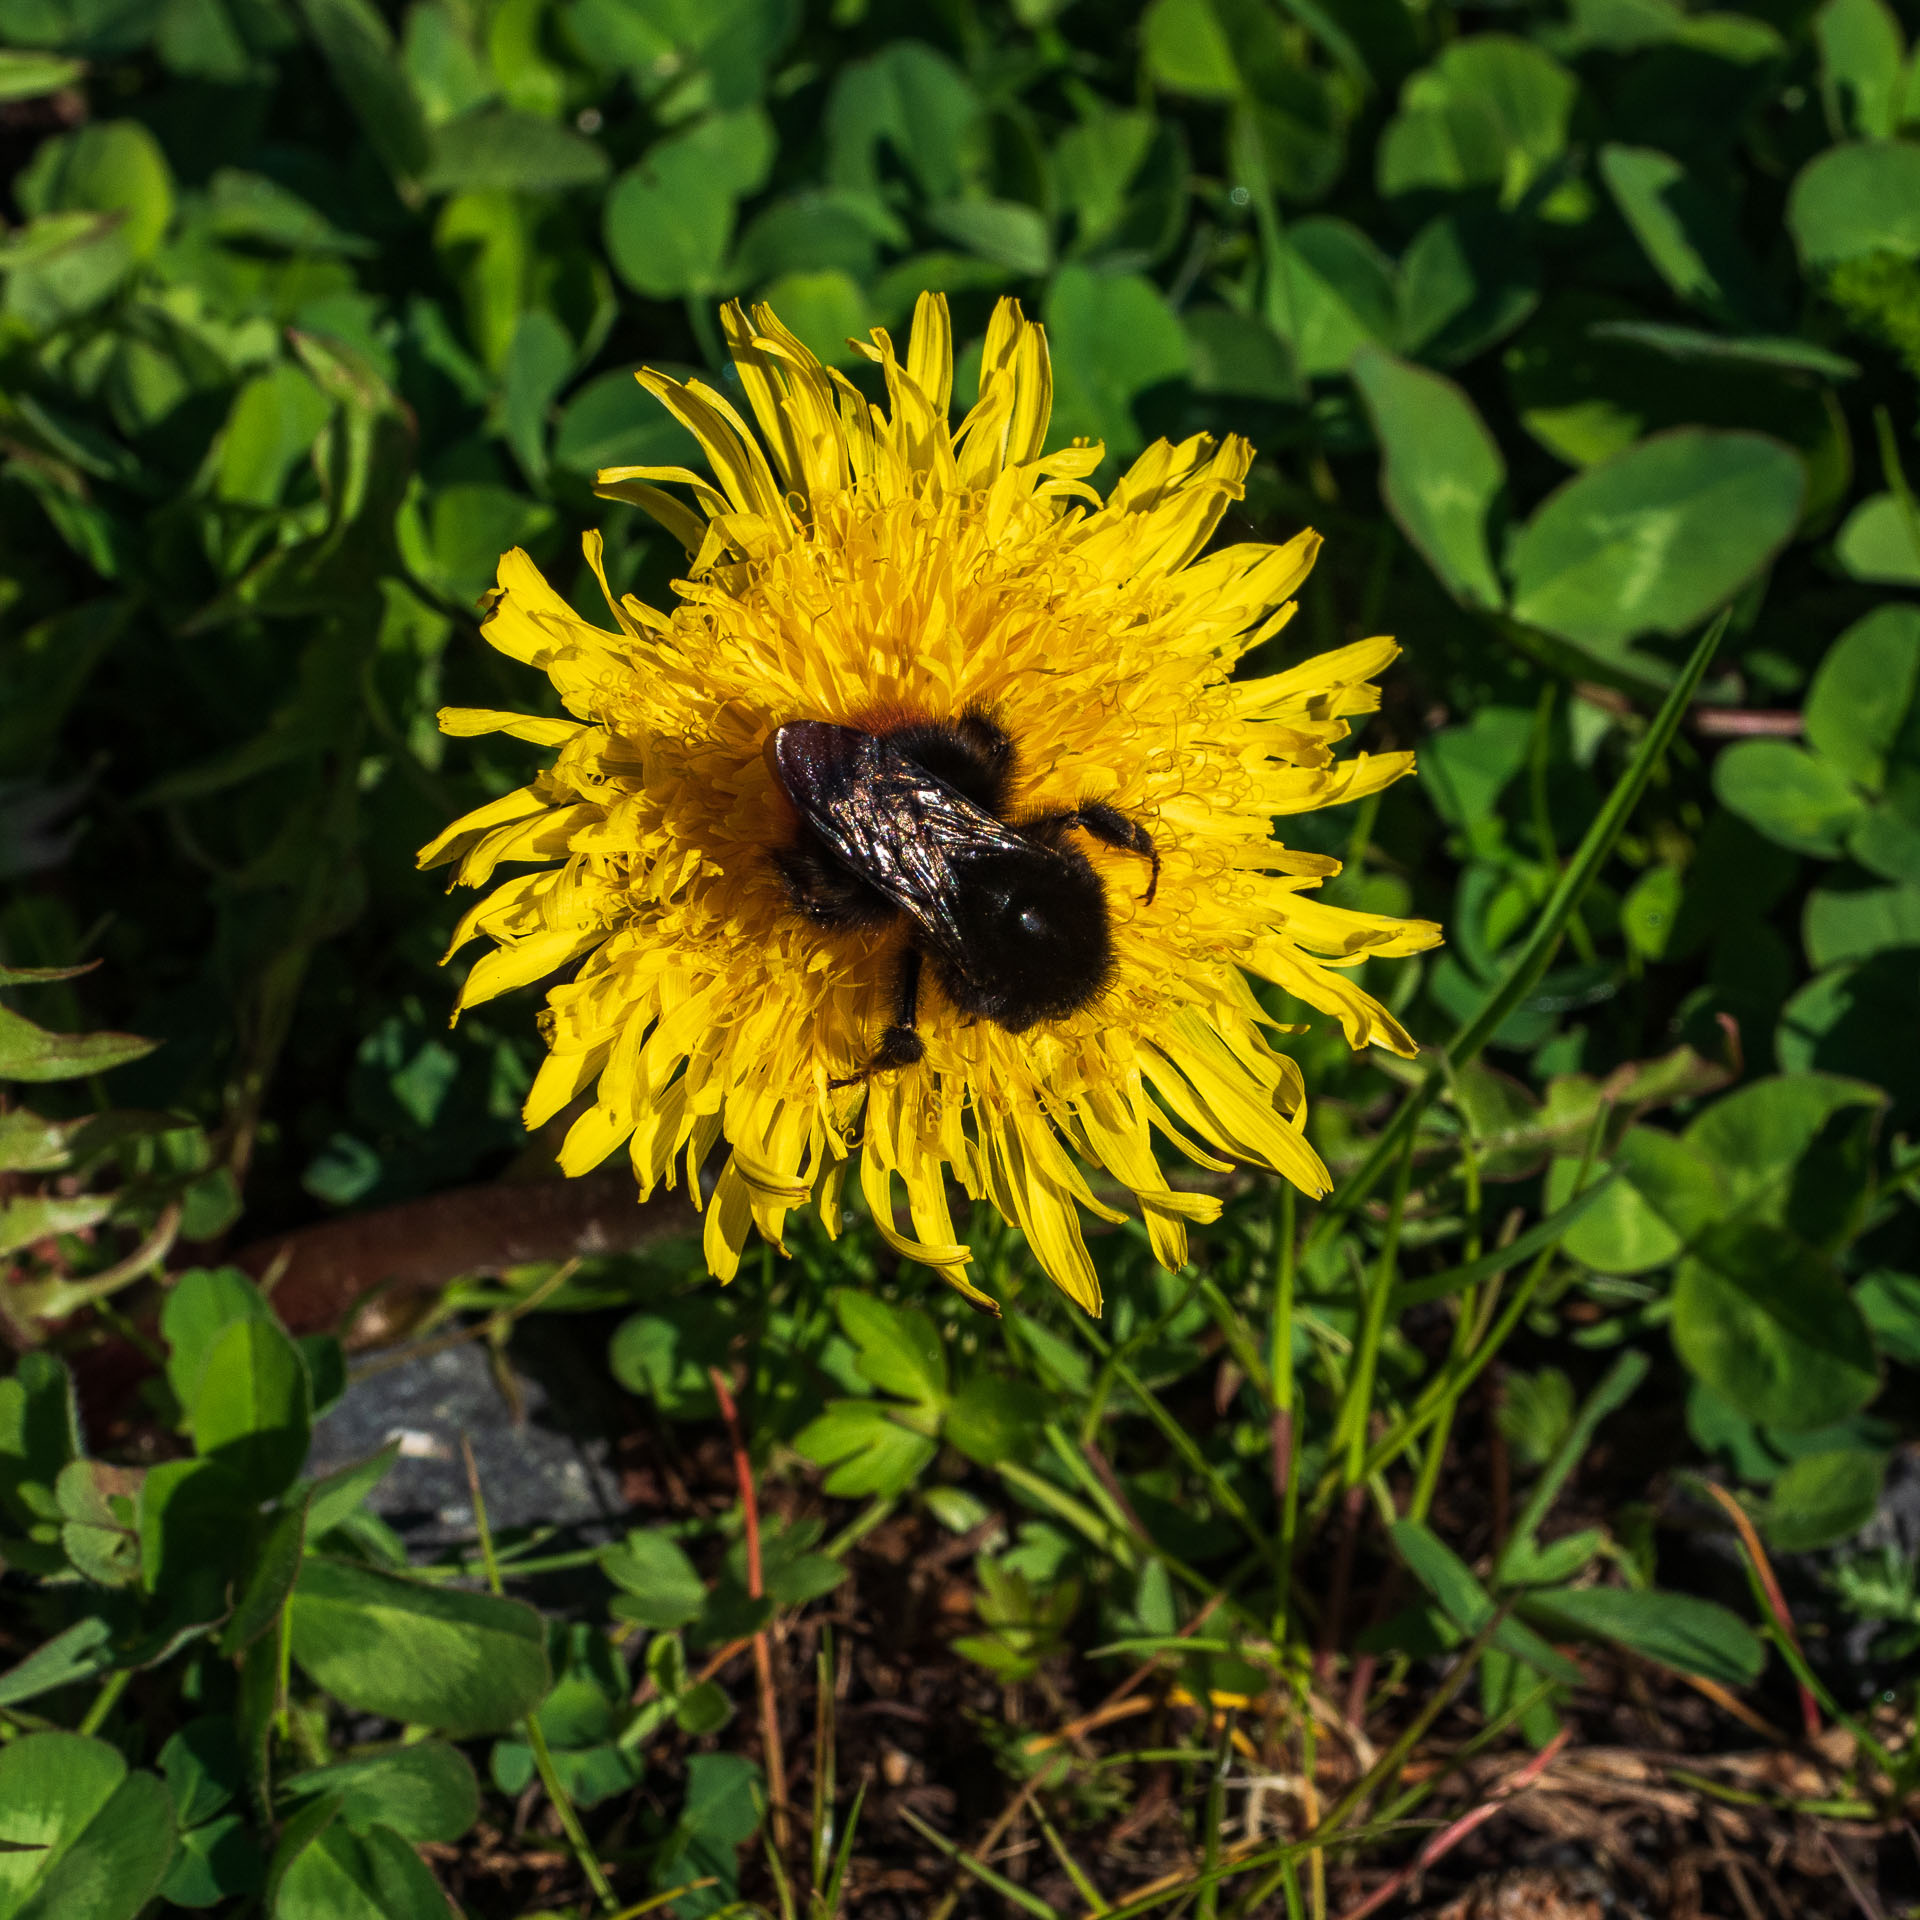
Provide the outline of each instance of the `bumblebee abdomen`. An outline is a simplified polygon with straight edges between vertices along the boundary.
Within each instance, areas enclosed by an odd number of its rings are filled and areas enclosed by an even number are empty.
[[[943,991],[963,1013],[991,1020],[1013,1032],[1078,1011],[1101,990],[1112,970],[1112,945],[1106,894],[1097,872],[1078,851],[1031,846],[1016,853],[993,853],[965,863],[954,912],[963,936],[960,952],[936,956]]]

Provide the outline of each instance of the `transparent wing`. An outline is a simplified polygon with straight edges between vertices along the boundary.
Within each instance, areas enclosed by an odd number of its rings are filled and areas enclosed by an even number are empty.
[[[913,920],[927,938],[964,967],[966,955],[953,904],[967,858],[994,851],[1028,852],[1028,844],[1008,827],[888,744],[885,738],[828,723],[800,721],[778,728],[769,745],[769,758],[778,781],[810,828],[836,857]]]

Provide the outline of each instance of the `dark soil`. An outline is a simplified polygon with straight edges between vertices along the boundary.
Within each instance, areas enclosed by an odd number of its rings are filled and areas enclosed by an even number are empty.
[[[918,1829],[931,1829],[1066,1915],[1085,1905],[1031,1813],[1036,1804],[1109,1901],[1196,1868],[1203,1768],[1164,1761],[1096,1770],[1103,1754],[1213,1744],[1197,1708],[1174,1697],[1166,1675],[1133,1676],[1125,1662],[1063,1658],[1028,1685],[1006,1689],[951,1648],[959,1633],[976,1629],[970,1562],[998,1523],[955,1537],[919,1511],[896,1511],[846,1554],[847,1581],[771,1631],[771,1668],[787,1776],[787,1869],[803,1893],[816,1752],[818,1655],[832,1637],[831,1731],[840,1819],[866,1786],[846,1888],[846,1910],[867,1920],[1003,1915],[1010,1903],[959,1868]],[[1772,1744],[1677,1679],[1584,1654],[1591,1682],[1566,1714],[1570,1737],[1547,1769],[1379,1909],[1445,1920],[1736,1919],[1888,1914],[1920,1894],[1920,1839],[1911,1827],[1822,1815],[1845,1757],[1844,1736]],[[355,1457],[400,1431],[411,1453],[377,1496],[387,1518],[424,1551],[471,1533],[459,1433],[473,1438],[493,1512],[506,1527],[538,1519],[562,1529],[545,1550],[610,1538],[626,1526],[727,1514],[739,1499],[731,1451],[720,1426],[670,1426],[608,1385],[602,1326],[586,1318],[534,1320],[516,1334],[510,1374],[494,1371],[473,1343],[363,1377],[318,1432],[316,1466]],[[1360,1910],[1436,1831],[1493,1797],[1533,1756],[1515,1739],[1451,1772],[1448,1760],[1479,1724],[1468,1693],[1414,1752],[1403,1782],[1444,1776],[1405,1837],[1327,1861],[1327,1914]],[[586,1893],[549,1808],[530,1790],[506,1825],[484,1825],[435,1861],[454,1897],[488,1919],[579,1905]],[[713,1664],[737,1711],[724,1732],[695,1743],[670,1732],[647,1752],[647,1779],[632,1796],[594,1809],[588,1826],[624,1897],[642,1897],[647,1840],[670,1823],[688,1754],[722,1745],[763,1759],[753,1659],[744,1645]],[[1226,1770],[1221,1845],[1284,1839],[1310,1822],[1300,1789],[1297,1736],[1284,1714],[1254,1706],[1233,1716],[1242,1738]],[[1449,1538],[1485,1548],[1499,1525],[1487,1423],[1465,1446],[1438,1509]],[[761,1493],[768,1511],[844,1525],[856,1509],[814,1494],[798,1475],[771,1474]],[[1640,1472],[1644,1461],[1598,1457],[1565,1498],[1569,1526],[1621,1497],[1597,1479]],[[597,1617],[599,1576],[549,1575],[524,1590],[549,1609]],[[1416,1669],[1364,1729],[1374,1750],[1388,1743],[1437,1674]],[[1353,1747],[1322,1731],[1314,1786],[1321,1810],[1356,1776]],[[1384,1611],[1377,1562],[1363,1545],[1343,1617],[1353,1630]],[[1076,1763],[1064,1784],[1023,1791],[1063,1727]],[[777,1912],[776,1888],[759,1848],[744,1851],[742,1893]],[[1734,1595],[1738,1574],[1680,1536],[1673,1545]],[[1756,1707],[1775,1728],[1795,1727],[1791,1693],[1758,1693]],[[1812,1563],[1791,1568],[1799,1598],[1832,1609]],[[1076,1731],[1130,1679],[1125,1715]],[[1325,1592],[1325,1564],[1308,1567],[1307,1593]],[[1223,1910],[1252,1890],[1251,1879],[1228,1885]]]

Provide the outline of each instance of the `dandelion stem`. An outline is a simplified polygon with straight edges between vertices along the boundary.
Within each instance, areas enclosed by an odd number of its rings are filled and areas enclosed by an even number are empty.
[[[1280,1519],[1273,1636],[1275,1647],[1284,1653],[1287,1637],[1299,1488],[1292,1351],[1297,1254],[1297,1194],[1289,1181],[1281,1180],[1273,1219],[1274,1301],[1269,1368],[1273,1399],[1272,1468]]]
[[[1345,1447],[1347,1485],[1352,1486],[1361,1482],[1379,1356],[1397,1276],[1397,1258],[1401,1226],[1412,1173],[1414,1136],[1410,1130],[1406,1133],[1372,1287],[1366,1290],[1360,1339],[1349,1378],[1347,1393],[1336,1423],[1334,1445]]]

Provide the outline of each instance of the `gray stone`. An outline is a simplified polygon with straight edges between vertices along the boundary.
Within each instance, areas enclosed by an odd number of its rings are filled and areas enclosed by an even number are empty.
[[[468,1341],[442,1351],[408,1358],[354,1380],[342,1399],[316,1426],[308,1471],[315,1477],[362,1459],[397,1438],[401,1454],[368,1503],[415,1548],[431,1548],[473,1539],[474,1519],[460,1442],[463,1432],[472,1443],[490,1525],[496,1532],[542,1524],[573,1529],[595,1537],[620,1527],[620,1500],[606,1440],[563,1431],[547,1389],[535,1378],[515,1372],[525,1418],[519,1422],[492,1375],[481,1342]]]

